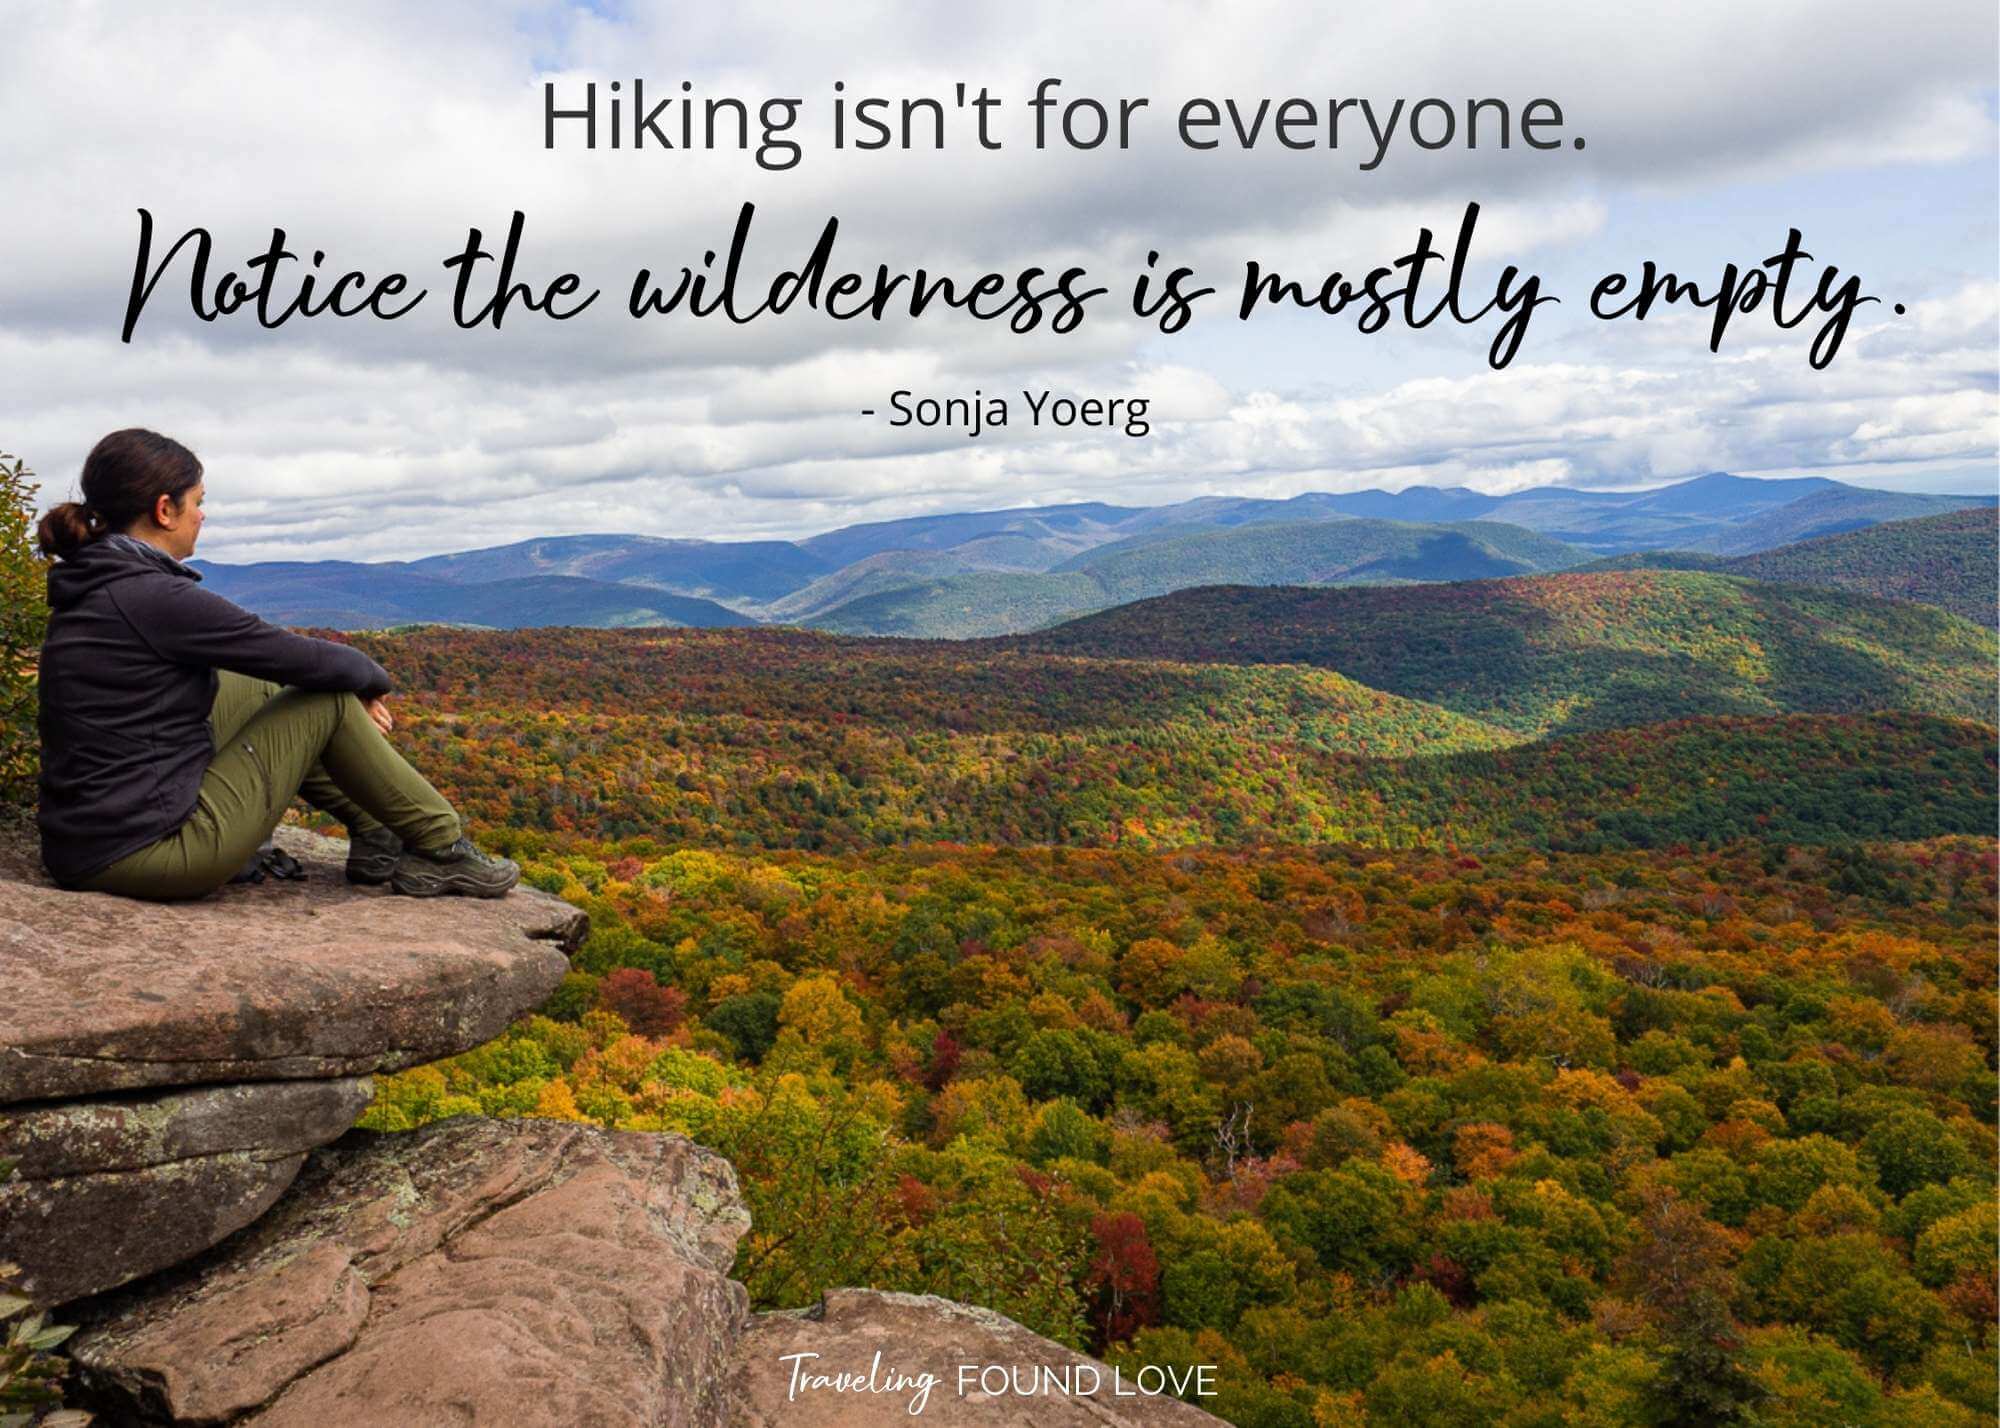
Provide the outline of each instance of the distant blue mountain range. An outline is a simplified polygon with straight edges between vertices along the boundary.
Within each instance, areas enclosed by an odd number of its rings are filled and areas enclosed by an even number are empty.
[[[1208,497],[1152,508],[1090,503],[936,515],[850,526],[798,541],[725,542],[614,534],[549,537],[405,562],[285,562],[233,565],[196,561],[212,588],[277,622],[348,629],[436,622],[497,627],[803,624],[851,633],[954,637],[1013,633],[1143,597],[1214,583],[1322,585],[1435,581],[1552,572],[1603,557],[1664,550],[1737,557],[1821,536],[1995,502],[1995,497],[1902,494],[1864,489],[1819,477],[1772,480],[1715,473],[1643,492],[1538,488],[1494,497],[1464,488],[1411,487],[1397,492],[1310,493],[1282,500]]]

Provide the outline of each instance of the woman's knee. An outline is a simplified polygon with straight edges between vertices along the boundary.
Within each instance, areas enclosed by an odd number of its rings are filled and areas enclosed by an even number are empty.
[[[216,693],[212,703],[209,719],[212,741],[218,750],[237,734],[243,726],[274,698],[283,692],[284,687],[271,681],[252,678],[232,671],[218,669]]]

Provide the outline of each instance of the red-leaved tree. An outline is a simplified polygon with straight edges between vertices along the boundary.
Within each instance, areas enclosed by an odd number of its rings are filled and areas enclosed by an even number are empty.
[[[1092,1294],[1092,1322],[1096,1331],[1095,1350],[1101,1353],[1107,1345],[1128,1339],[1138,1330],[1158,1322],[1160,1265],[1141,1218],[1131,1212],[1101,1213],[1092,1219],[1092,1232],[1098,1247],[1084,1278],[1084,1288]]]
[[[637,968],[619,968],[607,974],[598,986],[597,1007],[617,1014],[635,1034],[649,1039],[669,1035],[685,1018],[686,995],[680,988],[659,986],[652,972]]]

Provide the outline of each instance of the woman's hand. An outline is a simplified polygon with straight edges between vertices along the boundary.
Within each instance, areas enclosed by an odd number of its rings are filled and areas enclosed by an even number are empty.
[[[367,703],[365,707],[370,718],[385,735],[393,728],[394,720],[382,697],[378,696]]]

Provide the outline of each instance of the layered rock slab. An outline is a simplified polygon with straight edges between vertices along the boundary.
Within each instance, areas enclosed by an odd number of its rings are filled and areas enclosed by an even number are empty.
[[[118,1090],[225,1082],[352,1077],[436,1060],[488,1041],[555,991],[588,924],[583,912],[543,893],[518,889],[501,899],[411,899],[348,884],[343,876],[344,843],[285,828],[279,841],[307,865],[308,880],[233,886],[192,903],[158,904],[53,888],[18,844],[0,853],[0,1103],[95,1096]]]
[[[367,1106],[373,1084],[365,1077],[325,1081],[253,1083],[0,1108],[0,1159],[15,1164],[15,1178],[0,1185],[0,1259],[22,1267],[16,1288],[41,1304],[55,1304],[117,1286],[201,1252],[262,1214],[292,1181],[307,1151],[343,1135]]]
[[[262,1219],[192,1262],[78,1308],[85,1327],[65,1349],[79,1367],[81,1400],[118,1420],[256,1424],[266,1428],[326,1428],[337,1424],[704,1425],[723,1423],[734,1347],[747,1313],[747,1292],[727,1277],[736,1241],[749,1225],[728,1163],[678,1136],[613,1132],[564,1122],[461,1117],[397,1135],[355,1131],[311,1155],[292,1190]]]
[[[926,1424],[998,1428],[1213,1428],[1220,1420],[1172,1397],[1148,1395],[1154,1381],[1115,1377],[1111,1368],[1035,1334],[999,1313],[928,1296],[844,1288],[827,1292],[813,1309],[760,1314],[747,1327],[737,1348],[726,1421],[741,1428],[851,1428],[914,1420]]]

